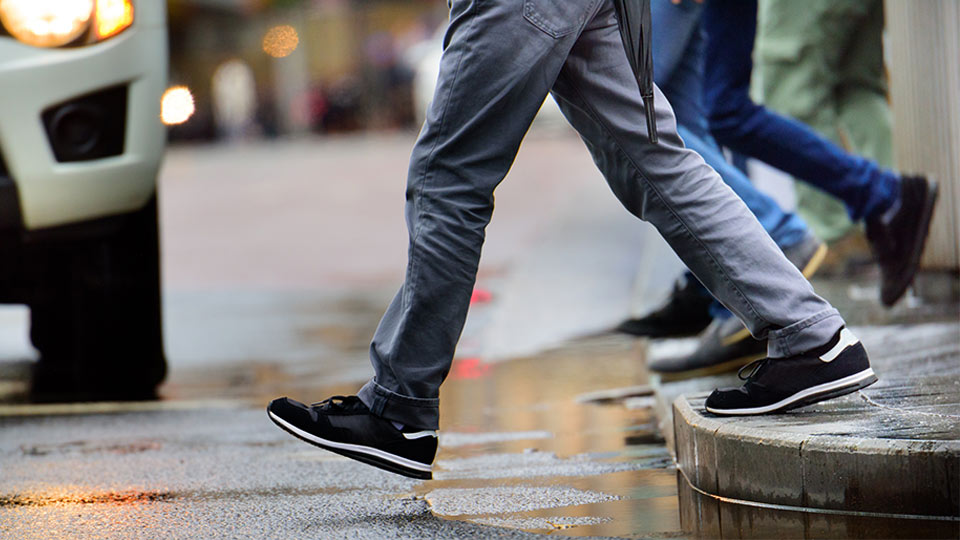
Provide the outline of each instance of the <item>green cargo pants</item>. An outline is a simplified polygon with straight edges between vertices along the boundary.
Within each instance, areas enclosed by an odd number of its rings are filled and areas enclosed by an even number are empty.
[[[893,167],[890,114],[882,51],[883,0],[760,0],[755,65],[755,79],[764,104],[774,110],[803,122],[853,153],[872,159],[883,167]],[[833,197],[799,181],[796,185],[798,212],[811,226],[818,237],[828,242],[835,241],[847,234],[853,227],[841,202]]]

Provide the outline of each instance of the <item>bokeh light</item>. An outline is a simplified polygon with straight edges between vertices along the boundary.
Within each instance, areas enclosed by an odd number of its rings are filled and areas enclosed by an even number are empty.
[[[172,125],[181,124],[187,121],[195,112],[195,107],[193,95],[186,86],[175,86],[168,89],[163,95],[161,101],[161,119],[165,125]]]
[[[263,50],[269,55],[275,58],[282,58],[291,54],[297,47],[299,42],[299,38],[297,32],[292,26],[286,25],[279,25],[269,29],[264,36],[263,41]]]
[[[93,12],[94,5],[92,0],[69,1],[65,0],[0,0],[0,20],[7,31],[22,42],[35,46],[47,47],[62,46],[80,37],[86,30]]]
[[[112,36],[132,25],[134,17],[133,6],[131,0],[98,0],[97,5],[96,28],[98,37],[102,39]]]

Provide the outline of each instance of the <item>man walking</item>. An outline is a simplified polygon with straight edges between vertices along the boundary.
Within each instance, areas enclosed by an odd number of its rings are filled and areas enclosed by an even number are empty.
[[[370,348],[375,375],[355,396],[337,396],[310,406],[282,397],[268,405],[268,415],[280,427],[310,443],[387,470],[417,478],[430,478],[437,445],[439,389],[449,370],[473,289],[485,229],[493,210],[493,191],[509,170],[525,133],[548,92],[553,94],[569,122],[579,132],[615,195],[631,213],[654,224],[698,279],[758,337],[768,339],[768,355],[741,388],[714,391],[706,404],[716,414],[756,414],[783,410],[854,391],[876,381],[864,348],[846,328],[838,312],[816,294],[794,265],[787,260],[739,198],[697,154],[683,147],[671,109],[658,89],[654,97],[659,144],[651,144],[646,129],[646,109],[622,44],[613,0],[453,0],[436,92],[409,165],[406,214],[410,239],[405,283],[383,316]]]

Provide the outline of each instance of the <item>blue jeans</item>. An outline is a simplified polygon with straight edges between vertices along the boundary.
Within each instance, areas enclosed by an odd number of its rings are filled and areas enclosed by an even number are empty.
[[[701,3],[687,0],[675,5],[669,0],[653,0],[651,4],[653,36],[653,56],[655,81],[672,105],[678,122],[678,131],[687,147],[699,153],[745,203],[781,249],[798,244],[810,233],[805,222],[794,213],[785,211],[770,197],[756,189],[747,176],[739,169],[728,162],[710,133],[703,98],[704,49],[705,41],[700,22],[703,7]],[[715,300],[710,310],[713,317],[728,317],[731,313]],[[706,289],[702,289],[704,295],[708,294]]]
[[[704,95],[711,132],[719,143],[736,151],[761,160],[825,191],[844,201],[851,219],[857,221],[880,214],[891,206],[899,196],[899,177],[868,160],[847,153],[803,124],[774,113],[753,102],[749,95],[753,48],[756,31],[757,0],[710,0],[704,7],[702,24],[706,33]]]

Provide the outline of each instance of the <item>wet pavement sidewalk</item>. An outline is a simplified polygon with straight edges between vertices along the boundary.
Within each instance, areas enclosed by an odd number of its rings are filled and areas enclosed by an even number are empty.
[[[2,408],[0,454],[0,535],[21,538],[115,538],[138,537],[187,538],[288,537],[523,538],[529,533],[560,532],[573,535],[675,537],[679,530],[675,469],[648,406],[633,410],[618,402],[601,404],[574,400],[578,394],[645,379],[633,340],[611,337],[583,341],[549,353],[498,364],[483,364],[467,359],[457,361],[442,396],[443,425],[434,481],[419,482],[377,470],[301,443],[272,426],[262,408],[267,398],[284,393],[302,399],[346,391],[342,386],[314,389],[307,395],[297,380],[304,374],[270,374],[256,384],[257,394],[218,400],[201,398],[229,382],[198,376],[175,387],[179,400],[131,404],[6,406]]]

